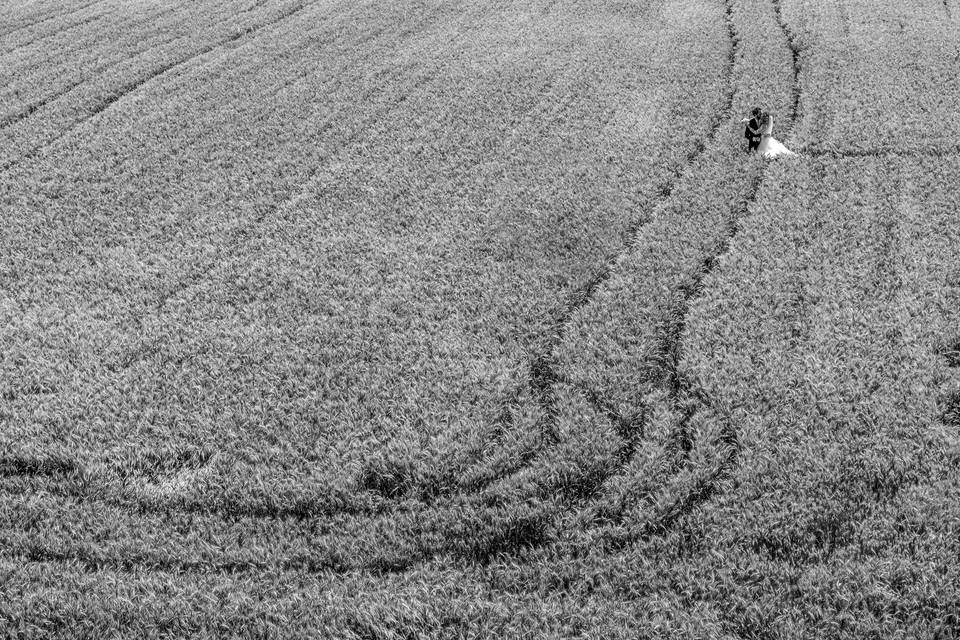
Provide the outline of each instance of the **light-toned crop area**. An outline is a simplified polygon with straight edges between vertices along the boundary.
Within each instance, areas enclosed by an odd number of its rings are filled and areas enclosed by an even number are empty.
[[[260,1],[14,0],[0,5],[0,633],[6,637],[640,638],[956,638],[960,633],[960,7],[951,0],[572,0]],[[755,105],[774,112],[776,135],[800,156],[768,162],[746,153],[740,119]]]

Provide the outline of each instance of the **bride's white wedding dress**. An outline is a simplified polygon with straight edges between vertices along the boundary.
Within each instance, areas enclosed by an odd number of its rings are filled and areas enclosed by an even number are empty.
[[[772,136],[773,122],[772,116],[768,116],[761,133],[762,139],[757,151],[764,157],[770,159],[782,156],[792,156],[797,155]]]

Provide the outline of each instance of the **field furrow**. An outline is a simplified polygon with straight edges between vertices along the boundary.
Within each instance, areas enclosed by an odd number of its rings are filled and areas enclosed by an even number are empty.
[[[46,41],[56,38],[66,40],[67,34],[76,35],[71,33],[75,30],[80,29],[105,16],[109,13],[101,7],[97,7],[101,10],[92,12],[88,15],[61,26],[59,25],[43,34],[35,35],[21,42],[17,42],[5,49],[0,53],[3,57],[7,57],[11,54],[17,53],[29,47],[35,47],[39,45],[45,45],[50,44]],[[92,3],[82,8],[84,9],[96,3]],[[89,44],[81,40],[80,44]]]
[[[156,78],[163,77],[197,61],[201,63],[212,54],[233,46],[246,37],[255,38],[256,32],[288,19],[304,7],[303,2],[264,8],[259,14],[241,14],[228,20],[220,20],[218,4],[210,2],[196,18],[201,18],[185,30],[183,14],[189,10],[181,7],[171,16],[162,8],[154,20],[130,19],[127,32],[109,33],[119,25],[108,23],[108,33],[89,27],[84,34],[92,45],[74,55],[70,47],[58,47],[61,58],[52,66],[42,48],[39,60],[32,63],[13,63],[9,66],[19,81],[10,91],[16,107],[2,120],[12,145],[0,159],[0,170],[7,171],[24,160],[36,157],[51,146],[59,143],[74,130],[99,114],[123,96],[127,95]]]
[[[32,11],[27,10],[18,14],[4,15],[10,27],[0,34],[0,38],[7,38],[13,34],[26,30],[33,29],[47,22],[62,18],[84,10],[103,0],[90,0],[86,2],[79,1],[71,3],[58,2],[34,3],[37,7]]]
[[[230,45],[245,37],[254,37],[257,32],[263,29],[268,29],[290,18],[307,7],[307,2],[302,2],[283,9],[277,16],[262,24],[251,26],[224,39],[208,45],[186,56],[150,70],[144,75],[133,79],[113,90],[110,94],[92,107],[88,114],[87,118],[93,118],[120,100],[138,90],[148,83],[183,66],[188,65],[195,60],[219,49]]]

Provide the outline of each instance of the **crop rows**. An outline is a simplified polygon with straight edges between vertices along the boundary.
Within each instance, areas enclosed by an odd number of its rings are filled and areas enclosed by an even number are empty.
[[[5,14],[5,24],[0,36],[6,39],[11,38],[13,33],[19,35],[26,32],[42,31],[48,29],[48,23],[53,22],[60,18],[78,13],[94,4],[96,0],[79,0],[71,2],[55,2],[51,0],[46,2],[34,2],[24,6],[10,7]]]
[[[127,631],[173,636],[257,632],[298,637],[510,637],[534,629],[544,635],[622,637],[950,637],[958,618],[957,530],[960,266],[956,228],[955,85],[948,76],[957,37],[931,2],[869,8],[863,3],[766,0],[637,4],[523,2],[358,4],[334,10],[317,2],[165,71],[120,84],[125,96],[0,176],[0,194],[13,222],[3,228],[0,389],[0,574],[0,620],[23,634]],[[802,157],[769,165],[742,152],[739,118],[755,105],[774,111],[777,135]],[[39,109],[7,128],[35,126]]]
[[[133,182],[115,207],[141,206],[140,221],[62,214],[58,218],[13,191],[9,197],[45,227],[18,227],[6,238],[13,253],[5,276],[19,285],[21,313],[8,330],[25,353],[29,346],[61,359],[14,357],[7,363],[23,382],[8,388],[7,484],[46,489],[64,498],[83,497],[158,509],[169,507],[257,515],[308,515],[342,507],[337,475],[326,471],[341,452],[317,450],[318,435],[358,459],[375,441],[335,444],[335,433],[402,432],[422,424],[443,435],[452,416],[468,416],[481,391],[421,418],[384,411],[406,394],[435,393],[431,380],[463,378],[463,372],[423,371],[397,390],[385,385],[407,353],[431,353],[437,335],[422,344],[410,344],[444,308],[410,313],[411,294],[442,302],[429,287],[468,280],[470,300],[493,301],[484,290],[506,271],[524,267],[523,279],[540,288],[541,263],[552,264],[554,287],[565,282],[564,270],[583,259],[578,250],[602,254],[614,249],[629,221],[610,219],[623,211],[623,190],[645,165],[627,163],[622,137],[638,124],[660,137],[642,117],[663,117],[641,101],[635,113],[618,106],[621,88],[607,88],[599,69],[632,47],[632,31],[610,34],[607,52],[588,69],[570,65],[568,51],[547,40],[534,69],[543,69],[542,86],[504,85],[502,74],[527,73],[524,67],[505,66],[463,97],[437,81],[437,71],[419,68],[412,56],[449,46],[451,37],[478,38],[473,56],[499,53],[482,38],[503,28],[504,16],[475,16],[476,36],[459,32],[454,8],[440,7],[442,25],[410,24],[408,48],[390,49],[372,40],[377,55],[411,61],[397,74],[362,67],[358,83],[331,86],[344,106],[305,148],[291,143],[274,151],[282,161],[269,178],[284,180],[260,201],[249,201],[263,180],[236,192],[242,174],[206,190],[189,176],[216,161],[224,171],[243,154],[228,141],[250,135],[235,127],[219,157],[181,158],[181,167],[157,165],[169,146],[190,150],[192,140],[224,126],[209,115],[176,133],[161,101],[136,124],[137,163],[118,166]],[[83,150],[62,163],[42,198],[56,198],[61,182],[77,185],[89,204],[116,192],[89,189],[118,164],[83,165],[90,157]],[[244,86],[243,66],[229,73],[225,57],[212,85],[174,103],[176,111],[212,100],[231,104],[238,98],[221,92]],[[304,80],[279,85],[285,103],[299,101],[270,115],[281,120],[303,110],[302,122],[317,121],[308,101],[323,93],[304,68]],[[536,337],[492,335],[496,360],[476,363],[491,372],[514,357],[519,378],[495,383],[524,384],[523,345]],[[207,70],[199,68],[111,108],[110,121],[176,87],[194,86]],[[659,100],[671,95],[680,81],[661,41],[641,42],[647,64],[665,65]],[[363,374],[362,363],[341,359],[351,349],[393,366],[362,385],[330,376]],[[473,121],[467,141],[456,127],[438,130],[427,147],[415,116],[426,108],[435,123]],[[387,273],[400,284],[437,269],[440,278],[396,297],[378,283]],[[568,243],[592,224],[589,216],[612,223],[607,236],[582,249]],[[635,138],[635,149],[642,158],[684,147],[680,137],[659,148],[651,135]],[[677,161],[669,162],[627,198],[649,198],[659,190]],[[622,69],[624,86],[648,92],[651,76],[639,66]],[[583,221],[541,218],[564,198],[571,213],[586,205]],[[541,313],[552,294],[520,295],[526,314]],[[232,200],[175,202],[187,192],[229,193]],[[378,413],[354,415],[355,399],[336,400],[344,390],[372,394],[359,404]],[[37,301],[57,295],[55,308],[77,311],[44,319]],[[464,194],[435,179],[476,173]],[[223,111],[234,121],[263,129],[259,114]],[[427,244],[410,244],[408,229],[438,228]],[[448,158],[451,149],[495,153],[489,158]],[[337,337],[338,319],[372,319]],[[531,190],[551,175],[562,182],[552,194]],[[164,439],[164,446],[130,450],[127,441]],[[383,333],[390,315],[398,319],[406,334]],[[72,237],[69,245],[29,240],[31,232],[43,238]],[[101,145],[123,159],[123,143],[114,138]],[[580,156],[588,143],[592,160],[579,165],[562,159]],[[601,201],[580,184],[606,184]],[[19,177],[47,165],[39,161],[17,167]],[[464,345],[444,356],[460,369]],[[478,369],[461,384],[472,386],[489,375]],[[56,293],[66,277],[83,288]],[[403,264],[394,260],[419,254],[430,260]],[[351,305],[338,309],[318,307],[310,300]],[[191,220],[191,208],[201,204],[207,217]],[[171,182],[158,191],[156,182],[168,169]],[[681,62],[714,65],[709,55]],[[369,314],[394,297],[380,319]],[[602,158],[610,172],[589,174]],[[473,332],[483,315],[455,332]],[[531,235],[516,234],[532,215]],[[449,397],[463,396],[463,386],[447,390]],[[384,166],[392,173],[381,177],[369,171]],[[511,319],[509,307],[496,306],[495,312]],[[663,36],[677,39],[686,33],[670,29]],[[319,166],[311,178],[301,166]],[[103,247],[100,238],[124,239]],[[470,106],[451,110],[465,96]],[[483,323],[497,330],[496,315]],[[331,69],[331,79],[351,73]],[[412,394],[404,403],[425,404]],[[334,415],[351,422],[328,424]],[[181,264],[176,274],[163,264]]]
[[[28,393],[32,388],[36,394],[37,391],[41,394],[50,393],[49,385],[42,381],[37,381],[35,382],[27,382],[31,386],[27,389]],[[121,368],[124,369],[132,368],[139,372],[140,368],[133,365],[136,364],[135,360],[130,360],[129,357],[122,357],[120,360],[122,364],[127,365]],[[194,455],[189,453],[190,449],[187,450],[187,455],[189,455],[188,460],[192,460],[196,459],[207,460],[211,457],[209,453],[205,453],[202,451]],[[172,492],[168,489],[160,495],[167,495],[168,499],[171,495],[173,493],[177,494],[177,499],[182,502],[183,500],[188,499],[189,496],[185,496],[186,491]],[[166,486],[171,487],[171,486],[180,489],[186,489],[182,482],[175,482],[172,476],[166,480]],[[229,509],[231,505],[231,502],[229,498],[231,492],[227,491],[219,491],[223,488],[219,486],[218,490],[221,496],[226,496],[224,499],[226,504]],[[277,491],[270,491],[266,492],[269,496],[275,499],[282,496],[283,492],[279,490],[279,487],[277,487]],[[110,485],[103,482],[106,479],[102,477],[102,474],[99,475],[95,474],[94,479],[96,480],[95,484],[110,486]],[[179,467],[174,467],[177,475],[173,476],[179,478],[188,469],[192,467],[188,466],[181,472]],[[126,481],[124,480],[125,474],[113,481],[114,486],[118,482],[123,485]],[[556,461],[552,461],[551,463],[555,468],[558,464],[566,464],[563,462],[566,458],[560,458],[560,463]],[[464,475],[467,479],[466,483],[469,488],[470,482],[471,473],[468,472]],[[328,500],[333,499],[335,504],[339,499],[335,496],[338,495],[334,493],[332,498],[328,496],[324,496]],[[300,496],[294,503],[302,503],[303,496]],[[89,479],[80,484],[84,486],[90,485]],[[22,396],[22,393],[18,394],[15,390],[10,395],[17,396]],[[261,495],[260,499],[257,499],[257,503],[261,502],[266,496]],[[26,459],[21,456],[18,458],[15,456],[11,456],[10,459]],[[120,464],[121,468],[125,467],[130,463],[125,463],[121,462]],[[574,400],[575,404],[582,404],[582,400],[576,399],[578,400]],[[576,449],[576,448],[568,450],[568,454],[572,454]],[[583,431],[583,436],[580,437],[585,436],[591,432],[587,431]],[[556,482],[567,482],[567,480],[558,479]],[[163,457],[162,454],[157,463],[153,464],[159,464]],[[148,349],[147,351],[143,352],[149,355],[152,352]],[[599,466],[601,474],[605,472],[602,471],[602,463],[600,468]],[[369,477],[370,471],[366,471],[367,477]],[[70,491],[75,492],[79,490],[75,488]],[[151,458],[146,458],[148,465]],[[366,481],[369,482],[374,482],[374,486],[376,486],[376,481]],[[177,364],[182,364],[182,361],[177,361]],[[588,458],[585,462],[589,462],[593,464]],[[202,467],[206,467],[205,463],[200,465]],[[209,469],[204,473],[208,474],[210,473]],[[96,469],[97,467],[93,465],[92,469]],[[549,460],[549,458],[544,458],[541,455],[541,458],[545,459]],[[509,446],[505,449],[509,452]],[[124,494],[122,491],[116,493]],[[281,230],[276,230],[278,234]],[[260,507],[261,512],[264,507]],[[448,474],[448,476],[452,476],[452,474]],[[309,509],[307,509],[307,513],[309,513]],[[494,471],[495,475],[498,472]],[[542,489],[537,491],[542,492]],[[523,474],[519,477],[522,478]],[[192,477],[191,475],[186,477]],[[61,484],[61,489],[63,486]],[[68,495],[70,492],[68,490]],[[657,188],[661,190],[663,189]],[[553,392],[551,389],[551,393]],[[320,492],[321,494],[324,492]],[[388,489],[389,492],[389,486]]]
[[[474,440],[466,450],[441,449],[426,461],[392,445],[373,454],[356,473],[349,466],[341,479],[300,473],[291,478],[291,461],[298,461],[288,435],[285,443],[260,424],[260,433],[278,448],[268,469],[262,454],[241,466],[222,453],[215,456],[211,447],[178,449],[145,458],[89,465],[52,478],[33,478],[37,482],[50,482],[54,491],[69,495],[106,495],[122,504],[133,497],[136,503],[163,510],[164,506],[188,506],[192,510],[216,508],[226,514],[311,516],[338,511],[372,510],[378,502],[369,495],[352,495],[351,473],[363,487],[389,500],[417,498],[426,500],[453,489],[468,494],[427,508],[391,510],[373,526],[368,518],[337,523],[338,535],[330,535],[310,554],[316,567],[351,566],[359,560],[379,567],[403,566],[424,554],[451,551],[479,559],[545,539],[544,527],[570,509],[569,501],[588,500],[617,469],[629,464],[635,445],[630,443],[629,423],[612,432],[607,417],[585,400],[583,385],[551,382],[549,389],[539,391],[555,397],[557,417],[545,416],[543,403],[521,391],[520,401],[500,411],[507,421],[499,433],[481,432],[480,437],[493,436],[494,441]],[[653,214],[660,220],[635,232],[638,237],[652,227],[665,236],[684,228],[673,210],[681,210],[743,168],[741,164],[715,176],[716,181],[695,187],[709,170],[723,166],[733,155],[729,129],[719,127],[731,114],[733,91],[712,118],[713,144],[728,151],[709,150],[703,142],[687,153],[694,161],[664,197],[662,183],[653,185],[663,202]],[[170,360],[170,346],[136,348],[136,358],[121,356],[123,375],[139,375],[158,362],[172,373],[194,365],[189,359]],[[281,211],[263,233],[272,245],[283,237],[288,252],[300,224],[292,212]],[[343,531],[354,526],[365,532],[346,551],[342,545],[352,538]],[[170,312],[194,312],[202,298],[194,297],[190,306],[175,305]],[[734,211],[747,196],[731,196],[727,201]],[[203,352],[190,354],[193,361],[209,359],[210,347]],[[665,496],[664,517],[669,517],[673,490]],[[173,326],[191,326],[189,317],[177,316]],[[707,244],[707,258],[715,250],[722,238]],[[258,479],[258,491],[248,483],[251,471]],[[234,397],[261,394],[225,390]],[[730,223],[721,220],[717,233],[724,234]],[[318,486],[304,492],[307,477]],[[693,261],[692,270],[702,266],[706,257]],[[294,211],[310,210],[299,200]],[[231,267],[243,258],[239,255],[226,263]],[[167,465],[167,456],[182,462]],[[222,310],[223,304],[215,299],[213,307]],[[450,527],[458,520],[460,533]],[[316,224],[307,217],[307,229]],[[736,64],[733,52],[728,65]]]
[[[955,596],[919,577],[907,578],[894,567],[935,565],[950,573],[945,557],[957,551],[947,541],[956,521],[946,497],[955,485],[956,435],[945,412],[959,380],[943,355],[956,331],[956,235],[946,222],[955,216],[948,188],[958,164],[882,158],[808,161],[803,168],[781,168],[760,194],[757,207],[739,234],[728,265],[710,283],[691,320],[687,364],[718,404],[725,405],[740,425],[741,463],[731,479],[738,491],[721,499],[695,522],[704,545],[700,558],[721,550],[720,562],[759,568],[775,582],[796,586],[792,591],[753,587],[737,580],[710,588],[736,594],[728,603],[737,624],[762,624],[745,605],[762,590],[766,610],[784,612],[763,622],[761,629],[794,628],[804,635],[888,635],[904,627],[921,636],[947,632]],[[859,612],[842,629],[833,627],[837,610],[852,607]],[[812,619],[801,620],[795,611],[819,611]]]
[[[122,96],[161,75],[188,64],[252,33],[284,19],[303,7],[302,3],[274,3],[244,12],[233,12],[224,20],[225,3],[207,2],[188,7],[173,5],[160,7],[142,14],[128,14],[121,8],[95,4],[84,9],[89,18],[59,31],[22,42],[10,37],[11,48],[4,53],[4,88],[0,100],[0,127],[7,138],[0,166],[8,169],[25,157],[31,157],[58,140],[67,132],[102,111]],[[50,50],[57,52],[51,61]]]
[[[956,142],[951,133],[958,127],[956,67],[959,52],[956,25],[924,2],[906,2],[874,11],[854,5],[852,17],[847,2],[821,3],[811,1],[784,3],[788,18],[796,25],[801,42],[808,44],[812,76],[804,89],[809,109],[798,133],[805,149],[814,152],[867,153],[877,149],[900,154],[935,152],[942,147],[955,154]]]
[[[356,130],[320,126],[310,146],[297,145],[297,127],[282,117],[292,118],[301,108],[300,123],[317,116],[335,121],[339,114],[314,101],[325,90],[343,90],[345,102],[362,97],[373,113],[396,101],[395,90],[384,91],[380,73],[370,74],[366,68],[368,51],[344,60],[340,78],[333,69],[327,81],[303,79],[315,72],[315,62],[306,62],[302,69],[288,68],[289,51],[303,43],[294,41],[267,64],[229,72],[227,61],[216,71],[222,78],[206,96],[193,94],[197,107],[230,97],[222,91],[251,93],[247,85],[251,74],[259,74],[260,88],[252,96],[261,100],[240,111],[230,106],[199,121],[193,130],[182,128],[178,122],[182,99],[150,112],[147,130],[158,136],[152,143],[142,137],[143,119],[132,124],[129,143],[113,139],[101,144],[99,163],[83,149],[61,165],[51,187],[37,202],[41,205],[69,185],[83,195],[56,218],[50,219],[51,211],[21,199],[20,222],[9,234],[7,283],[19,285],[21,304],[44,298],[66,277],[71,277],[86,290],[91,309],[103,314],[111,310],[119,326],[106,334],[95,325],[87,329],[92,361],[85,364],[101,370],[88,378],[96,387],[80,396],[95,396],[104,374],[120,374],[136,360],[122,343],[116,345],[117,332],[137,328],[128,339],[137,340],[154,302],[181,287],[178,271],[164,272],[164,261],[177,260],[176,249],[182,264],[215,258],[221,247],[207,245],[211,237],[236,238],[243,232],[242,225],[275,208],[308,175],[307,171]],[[99,198],[113,196],[123,206],[139,211],[139,219],[97,216]],[[212,132],[229,135],[213,158],[198,148],[196,142]],[[105,178],[119,171],[109,156],[121,158],[128,157],[118,168],[131,184],[119,195]],[[26,389],[42,390],[52,385],[21,369]],[[304,39],[341,30],[352,18],[345,16]],[[17,202],[17,192],[37,189],[27,181],[23,187],[10,180],[11,201]],[[20,315],[19,323],[27,337],[31,332],[30,315]],[[200,71],[177,81],[185,87],[197,82]],[[85,314],[79,308],[72,321],[83,331]],[[241,55],[254,63],[261,54],[248,47]],[[219,166],[218,181],[210,184],[208,173]],[[12,390],[13,400],[30,400],[29,395]],[[190,243],[178,226],[198,234]],[[198,198],[208,198],[207,209],[198,208]],[[62,301],[52,308],[70,309],[73,305]],[[64,251],[63,241],[72,239],[73,248]],[[101,191],[88,186],[98,183],[109,185]],[[36,162],[33,170],[46,171],[44,163]],[[169,163],[172,144],[177,163]],[[34,215],[34,229],[24,222]],[[29,366],[42,367],[42,359],[37,359]],[[103,246],[104,239],[113,239],[113,246]],[[380,53],[385,47],[381,43],[372,53]],[[265,115],[280,122],[263,122]],[[220,202],[211,197],[219,189]],[[62,434],[47,434],[54,441]],[[36,255],[37,247],[49,253]]]
[[[721,267],[706,278],[703,296],[692,308],[683,339],[686,348],[680,371],[701,383],[704,394],[733,418],[739,428],[740,463],[730,474],[727,491],[691,515],[681,531],[637,547],[632,553],[676,558],[669,573],[687,575],[703,601],[713,603],[725,632],[744,637],[893,637],[953,637],[957,619],[955,557],[955,509],[957,438],[950,421],[958,380],[950,357],[957,327],[957,250],[955,188],[958,161],[936,151],[956,143],[949,135],[929,140],[932,154],[910,142],[908,133],[896,142],[881,129],[863,137],[844,136],[831,143],[834,154],[809,154],[802,162],[772,166]],[[911,55],[910,26],[883,42],[849,40],[840,20],[809,21],[815,9],[785,1],[782,14],[803,48],[801,83],[805,124],[809,94],[823,95],[834,79],[819,53],[832,46],[885,48],[884,56]],[[852,15],[850,24],[906,18],[911,9],[898,6],[872,16]],[[806,148],[821,149],[834,131],[802,129]],[[844,97],[835,95],[811,108],[831,112]],[[882,144],[901,150],[871,157],[861,151]],[[855,109],[864,114],[874,96],[864,90]],[[929,15],[916,6],[914,21],[923,23]],[[863,61],[870,54],[848,51],[849,59]],[[906,101],[902,93],[885,98]]]

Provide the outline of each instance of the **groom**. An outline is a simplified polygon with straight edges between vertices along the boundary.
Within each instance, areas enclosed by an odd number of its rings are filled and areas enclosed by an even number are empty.
[[[760,119],[762,112],[760,108],[754,108],[751,112],[751,117],[747,122],[744,135],[748,141],[748,148],[750,152],[756,151],[760,145],[762,137]]]

